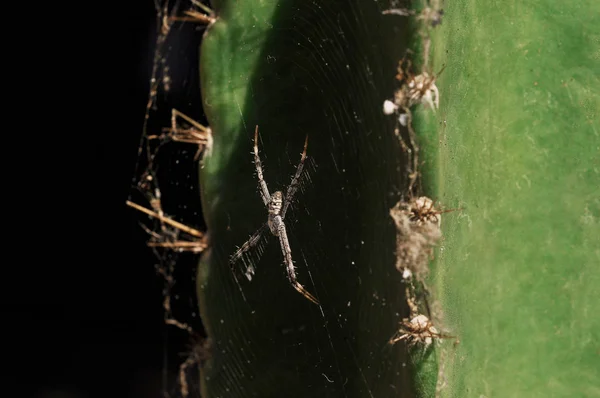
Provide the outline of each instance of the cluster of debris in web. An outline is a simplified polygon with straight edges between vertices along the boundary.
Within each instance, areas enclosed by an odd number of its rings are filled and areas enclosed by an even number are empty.
[[[429,197],[422,195],[419,156],[419,149],[413,125],[412,109],[420,105],[435,113],[439,107],[440,93],[435,83],[442,70],[436,74],[431,73],[429,55],[431,44],[431,31],[442,22],[443,11],[439,0],[424,0],[422,11],[395,6],[382,14],[413,18],[418,23],[422,46],[422,61],[417,69],[411,58],[414,54],[410,49],[399,62],[395,78],[396,88],[392,98],[385,101],[383,105],[383,113],[395,117],[394,131],[407,158],[406,177],[408,184],[405,196],[389,211],[397,229],[396,250],[396,268],[402,275],[409,312],[409,316],[401,321],[399,328],[390,340],[390,345],[404,340],[410,348],[419,347],[423,353],[431,348],[433,343],[448,338],[458,340],[455,336],[451,336],[442,331],[439,325],[442,321],[442,310],[430,308],[429,299],[433,294],[426,283],[429,270],[429,264],[433,257],[434,249],[442,237],[441,222],[441,214],[454,210],[440,210]],[[438,376],[438,390],[443,387],[443,363]]]
[[[173,310],[180,296],[186,295],[188,318],[196,317],[197,305],[194,295],[194,267],[180,267],[186,256],[195,256],[208,248],[200,210],[200,202],[196,177],[198,166],[210,153],[212,146],[212,134],[210,129],[173,107],[174,97],[181,97],[179,88],[186,85],[173,78],[172,69],[178,66],[170,58],[180,45],[180,41],[194,31],[199,24],[204,27],[216,21],[210,9],[196,0],[184,7],[181,1],[155,0],[157,31],[148,99],[131,191],[125,204],[143,214],[140,226],[149,236],[148,245],[157,257],[156,271],[163,281],[163,307],[165,324],[182,330],[192,342],[187,357],[179,366],[177,387],[172,389],[168,387],[166,363],[164,372],[163,389],[164,396],[178,395],[185,398],[191,394],[187,378],[194,366],[200,366],[210,355],[210,339],[205,338],[202,326],[193,328],[189,322],[182,321],[173,313],[182,311]],[[188,210],[195,205],[177,203],[179,192],[183,187],[197,198],[196,211]],[[187,210],[188,217],[194,217],[195,228],[177,219]],[[182,291],[181,295],[175,292],[177,286]],[[181,26],[188,25],[187,30]],[[160,185],[166,186],[162,191]],[[200,110],[202,105],[196,104]],[[186,273],[180,270],[186,268]]]

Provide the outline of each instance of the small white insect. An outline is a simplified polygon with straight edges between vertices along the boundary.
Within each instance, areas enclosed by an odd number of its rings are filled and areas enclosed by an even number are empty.
[[[393,102],[389,100],[385,100],[383,106],[383,110],[385,115],[390,115],[394,113],[398,110],[398,105],[397,105]]]
[[[409,117],[407,113],[401,113],[398,118],[399,124],[405,127],[408,125]]]
[[[412,277],[412,271],[407,267],[403,270],[402,274],[402,278],[405,280],[410,280]]]
[[[408,114],[404,112],[399,112],[400,108],[398,105],[393,102],[389,100],[385,100],[383,106],[383,111],[385,115],[390,115],[396,113],[398,113],[398,121],[401,125],[406,127],[408,123]]]

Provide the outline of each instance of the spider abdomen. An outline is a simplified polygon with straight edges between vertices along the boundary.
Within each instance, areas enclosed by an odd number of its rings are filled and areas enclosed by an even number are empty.
[[[268,212],[269,214],[268,219],[268,223],[271,233],[276,236],[279,236],[279,230],[282,223],[283,225],[283,220],[281,214],[282,205],[283,201],[283,195],[281,191],[274,192],[268,205]]]
[[[280,215],[282,207],[283,199],[283,195],[281,191],[277,191],[275,192],[274,192],[268,205],[268,208],[269,216],[275,216]]]
[[[280,235],[279,231],[283,225],[283,221],[281,216],[279,215],[271,215],[270,213],[268,220],[268,225],[270,230],[273,235],[278,236]]]

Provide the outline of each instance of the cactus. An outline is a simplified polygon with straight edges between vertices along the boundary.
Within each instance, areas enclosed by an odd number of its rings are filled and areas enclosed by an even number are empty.
[[[447,327],[460,338],[460,345],[445,345],[440,358],[439,397],[591,397],[600,395],[600,319],[596,314],[600,300],[600,249],[600,122],[600,90],[598,48],[599,31],[593,21],[600,11],[598,2],[571,3],[546,1],[497,3],[454,0],[446,3],[444,22],[432,35],[432,67],[447,66],[437,83],[442,96],[438,113],[420,112],[414,126],[421,135],[422,170],[432,196],[447,205],[464,209],[444,219],[442,247],[432,268],[431,284]]]
[[[202,144],[205,150],[199,179],[208,234],[199,241],[167,243],[204,252],[198,268],[197,287],[201,316],[209,336],[202,351],[201,392],[203,397],[280,397],[591,396],[598,392],[598,321],[591,318],[598,282],[599,200],[598,79],[594,74],[593,36],[570,30],[576,20],[590,28],[594,5],[552,5],[549,1],[499,10],[461,0],[452,1],[443,11],[437,1],[424,1],[410,8],[385,10],[376,0],[326,1],[212,1],[213,10],[187,11],[181,19],[207,23],[200,59],[202,98],[210,129],[179,129],[173,120],[171,139]],[[270,194],[286,190],[301,163],[300,187],[283,219],[290,247],[286,250],[266,226],[268,205],[257,179],[257,151]],[[231,259],[232,253],[263,225],[255,249]],[[164,224],[181,225],[157,212],[141,209]],[[434,246],[441,242],[432,267],[429,262]],[[289,283],[291,267],[298,277],[298,284]],[[539,33],[551,24],[557,33]],[[397,65],[400,58],[414,63]],[[279,214],[279,202],[270,214]]]
[[[212,358],[202,370],[202,391],[205,397],[268,396],[304,397],[335,396],[412,396],[411,372],[403,345],[387,344],[408,312],[401,276],[394,267],[395,229],[388,211],[398,199],[405,184],[400,171],[405,162],[390,119],[381,112],[381,102],[392,89],[397,60],[404,52],[407,27],[382,15],[376,1],[285,2],[221,2],[215,6],[217,21],[208,28],[201,49],[201,80],[205,111],[215,136],[212,156],[206,158],[201,175],[202,195],[211,244],[198,269],[198,289],[202,318],[213,341]],[[228,258],[268,217],[259,193],[253,156],[253,137],[257,124],[259,129],[258,144],[266,181],[271,192],[288,187],[308,135],[306,175],[285,220],[299,281],[318,298],[317,306],[295,291],[287,279],[279,242],[272,235],[260,259],[251,258],[255,271],[251,283],[243,275],[243,264],[234,264],[237,283]]]

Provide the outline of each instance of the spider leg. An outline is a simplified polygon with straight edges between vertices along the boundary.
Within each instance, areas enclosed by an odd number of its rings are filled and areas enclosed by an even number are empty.
[[[292,283],[292,286],[301,294],[306,298],[315,304],[319,305],[319,303],[317,299],[302,286],[299,282],[296,281]]]
[[[268,225],[265,223],[252,235],[250,237],[230,258],[229,262],[232,267],[245,253],[257,244],[264,235],[263,235]],[[255,271],[253,264],[248,264],[244,273],[250,281]]]
[[[438,90],[436,84],[435,86],[435,82],[434,82],[432,83],[431,84],[431,89],[435,94],[435,100],[434,98],[433,103],[435,106],[433,109],[434,113],[436,109],[440,107],[440,93]]]
[[[292,258],[291,254],[291,250],[288,239],[286,230],[285,225],[281,219],[278,223],[278,234],[285,263],[289,281],[294,288],[295,289],[306,298],[312,302],[318,305],[319,304],[318,300],[301,285],[297,280],[295,269]]]
[[[267,206],[271,199],[269,191],[266,183],[264,179],[263,174],[262,166],[258,152],[257,140],[258,138],[258,124],[255,129],[254,142],[254,157],[257,174],[259,182],[260,194],[265,206]]]
[[[436,78],[440,76],[445,69],[447,65],[444,64],[440,70],[435,76]]]
[[[436,109],[435,103],[433,99],[432,98],[432,93],[429,89],[422,97],[421,102],[425,103],[429,108],[431,108],[434,113],[435,113]]]
[[[394,344],[399,341],[403,340],[409,337],[411,335],[407,333],[405,333],[397,337],[392,337],[389,342],[389,344]]]
[[[303,167],[306,157],[308,138],[308,134],[305,139],[304,148],[302,153],[300,162],[297,167],[297,170],[288,188],[285,196],[285,200],[283,205],[281,213],[282,219],[285,219],[285,215],[288,207],[289,206],[298,187],[301,174],[303,170]]]

